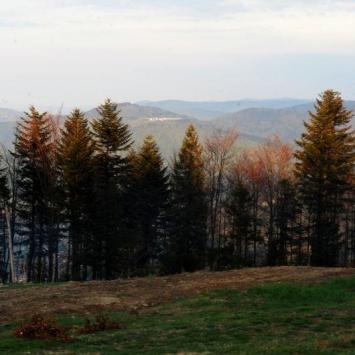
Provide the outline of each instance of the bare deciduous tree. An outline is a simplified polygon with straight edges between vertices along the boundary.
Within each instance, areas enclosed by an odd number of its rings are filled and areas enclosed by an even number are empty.
[[[226,131],[228,132],[215,131],[210,137],[206,138],[204,146],[204,156],[207,181],[207,194],[209,213],[208,227],[209,231],[211,255],[210,265],[211,269],[215,267],[215,262],[218,258],[218,254],[221,246],[221,238],[223,219],[222,211],[221,210],[223,205],[222,201],[225,190],[226,175],[229,166],[234,156],[235,143],[238,137],[238,133],[233,130]],[[217,258],[214,257],[214,250],[217,245]]]

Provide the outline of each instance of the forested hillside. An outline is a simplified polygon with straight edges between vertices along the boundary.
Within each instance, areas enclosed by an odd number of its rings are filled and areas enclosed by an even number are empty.
[[[176,112],[152,106],[155,102],[144,101],[139,104],[119,103],[118,108],[120,115],[129,126],[132,133],[133,145],[137,148],[146,135],[154,135],[164,158],[169,160],[178,150],[186,129],[191,123],[195,126],[202,140],[216,130],[226,131],[233,128],[239,132],[239,138],[236,143],[236,149],[254,146],[263,142],[274,134],[278,134],[284,142],[292,144],[303,132],[303,122],[308,118],[308,112],[313,110],[315,104],[310,102],[299,105],[292,106],[306,100],[284,99],[277,100],[244,100],[225,102],[203,102],[199,103],[179,101],[167,101],[157,102],[158,106],[176,109]],[[11,147],[17,119],[22,116],[22,112],[0,108],[0,142],[7,147]],[[200,114],[192,115],[193,111],[188,111],[190,117],[183,114],[185,107],[189,108],[208,109],[220,108],[220,112],[214,111],[214,115],[207,121],[208,115],[204,116]],[[85,112],[86,118],[90,121],[98,114],[95,108],[89,111]],[[355,101],[345,101],[345,106],[352,111],[355,107]],[[57,114],[60,124],[64,123],[65,115]]]
[[[255,100],[251,99],[224,101],[202,101],[198,102],[177,100],[149,101],[142,101],[137,103],[147,106],[156,107],[175,112],[192,116],[202,120],[212,120],[224,114],[236,112],[253,108],[262,108],[279,109],[291,107],[304,104],[308,104],[311,100],[293,99],[286,99]]]
[[[222,115],[213,121],[216,127],[223,129],[233,128],[246,134],[250,134],[265,138],[269,137],[273,134],[279,134],[281,138],[287,142],[291,143],[302,134],[304,127],[303,122],[307,120],[309,112],[314,110],[314,103],[309,103],[307,104],[300,105],[284,108],[270,108],[264,107],[247,109]],[[350,110],[355,110],[355,101],[345,101],[344,106]],[[352,121],[352,125],[355,126],[355,120],[353,117]]]
[[[0,240],[0,276],[2,281],[13,280],[41,281],[109,279],[139,275],[180,273],[205,269],[222,270],[245,266],[302,265],[326,266],[355,265],[355,226],[354,181],[355,139],[351,124],[354,113],[346,108],[339,93],[329,90],[321,94],[297,141],[291,144],[276,136],[244,149],[234,149],[242,136],[235,130],[211,130],[202,138],[197,128],[187,120],[187,129],[176,153],[170,161],[164,158],[154,136],[148,135],[135,143],[131,128],[121,116],[117,105],[108,99],[89,115],[77,109],[65,118],[40,112],[32,106],[17,124],[12,149],[3,151],[0,181],[1,221]],[[176,123],[184,120],[174,118],[163,122],[171,133],[177,133]]]
[[[132,133],[132,137],[134,141],[133,145],[137,148],[146,135],[154,135],[164,157],[170,160],[174,153],[178,150],[186,129],[190,124],[194,124],[203,139],[213,132],[216,128],[213,122],[206,122],[195,118],[156,108],[127,103],[120,103],[116,106],[124,122],[128,124]],[[20,112],[4,109],[0,109],[0,143],[9,149],[12,145],[17,121],[24,115]],[[264,140],[255,134],[250,135],[240,132],[240,138],[236,145],[239,147],[251,146]],[[90,121],[97,116],[97,109],[95,108],[85,113],[85,117]],[[55,115],[60,125],[63,125],[65,116],[59,113]],[[12,116],[7,114],[8,110],[12,112]],[[222,126],[220,129],[225,130]]]

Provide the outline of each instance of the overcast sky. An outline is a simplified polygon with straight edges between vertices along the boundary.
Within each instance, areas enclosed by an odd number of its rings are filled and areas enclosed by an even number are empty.
[[[67,108],[77,105],[86,108],[97,104],[107,97],[120,101],[133,101],[147,99],[225,100],[243,98],[266,98],[285,97],[312,98],[325,88],[334,88],[342,92],[344,97],[355,99],[355,0],[61,0],[11,0],[0,3],[0,77],[1,83],[0,106],[22,108],[30,104],[58,107],[62,104]]]

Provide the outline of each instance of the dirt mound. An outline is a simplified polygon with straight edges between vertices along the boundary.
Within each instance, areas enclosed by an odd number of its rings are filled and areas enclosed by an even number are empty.
[[[78,313],[83,314],[91,314],[107,310],[115,311],[122,310],[137,311],[163,303],[171,301],[182,296],[192,296],[206,291],[225,288],[234,289],[244,289],[269,282],[291,281],[308,282],[316,282],[332,277],[338,276],[355,275],[355,269],[347,268],[282,267],[266,267],[245,269],[222,272],[200,272],[162,277],[155,277],[137,278],[126,280],[79,282],[71,282],[55,285],[40,285],[25,287],[0,287],[0,324],[8,322],[23,319],[35,313],[48,314]]]

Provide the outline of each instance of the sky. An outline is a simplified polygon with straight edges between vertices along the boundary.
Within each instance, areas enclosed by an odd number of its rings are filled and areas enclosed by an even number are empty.
[[[173,99],[196,100],[229,100],[245,98],[276,98],[280,97],[313,98],[326,88],[333,88],[341,92],[346,99],[355,99],[355,0],[11,0],[0,3],[0,106],[22,109],[31,104],[53,109],[63,105],[64,109],[76,106],[83,108],[93,107],[108,97],[119,102],[128,101]]]

